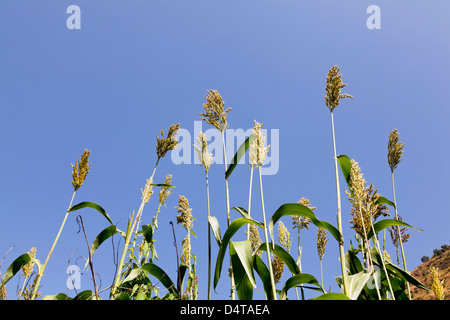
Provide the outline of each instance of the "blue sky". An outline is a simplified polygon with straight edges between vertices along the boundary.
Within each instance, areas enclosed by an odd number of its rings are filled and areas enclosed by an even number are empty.
[[[448,1],[400,1],[193,1],[21,1],[1,0],[0,5],[0,149],[3,155],[0,159],[0,256],[4,256],[10,247],[15,246],[2,263],[2,274],[14,258],[36,246],[39,260],[44,261],[64,216],[72,194],[71,166],[86,148],[91,150],[92,169],[74,202],[93,201],[103,206],[120,229],[125,229],[127,217],[140,205],[140,190],[151,173],[156,160],[155,145],[159,131],[179,122],[181,127],[192,133],[208,89],[218,89],[230,111],[228,120],[231,128],[248,130],[256,119],[267,129],[279,129],[279,169],[277,174],[263,177],[265,208],[269,217],[281,204],[307,197],[316,208],[316,216],[336,225],[336,206],[330,116],[324,102],[326,74],[331,66],[339,65],[346,92],[354,96],[354,100],[344,100],[335,112],[337,151],[358,161],[365,176],[385,197],[392,198],[391,179],[386,157],[389,132],[396,127],[405,146],[404,159],[396,171],[396,192],[399,211],[405,221],[424,231],[411,231],[411,238],[405,245],[407,266],[410,271],[420,264],[420,258],[448,241],[450,220],[447,210],[450,115],[446,93],[450,84]],[[155,180],[162,183],[166,174],[173,174],[174,193],[159,216],[160,227],[156,235],[160,266],[175,278],[175,253],[169,222],[175,220],[178,195],[186,195],[195,216],[193,250],[197,256],[201,300],[206,297],[207,272],[206,209],[203,167],[191,164],[175,165],[168,154],[159,164]],[[73,215],[69,219],[47,268],[41,290],[44,295],[66,292],[67,265],[77,263],[82,267],[87,253],[86,244]],[[223,234],[226,223],[223,165],[215,164],[210,171],[211,213],[218,217]],[[239,165],[229,181],[231,206],[247,206],[249,165]],[[302,234],[303,271],[320,278],[319,261],[316,251],[316,230],[314,226]],[[323,262],[325,287],[339,290],[334,279],[340,272],[337,242],[330,238]],[[112,248],[108,242],[94,256],[94,270],[100,274],[103,289],[111,284],[114,274]],[[90,241],[107,225],[107,221],[88,210],[81,212]],[[367,6],[377,4],[381,10],[381,30],[369,30],[366,26]],[[66,8],[73,3],[81,8],[81,30],[68,30]],[[350,206],[343,192],[343,223],[347,249],[355,234],[350,227]],[[213,299],[227,299],[230,279],[223,275]],[[156,208],[156,196],[144,210],[144,223],[150,223]],[[257,182],[254,186],[252,212],[261,215]],[[82,289],[93,289],[88,270],[82,277]],[[14,277],[8,288],[13,299],[18,278]],[[185,233],[176,225],[177,238],[180,242]],[[393,257],[395,253],[388,236],[387,247]],[[255,297],[263,297],[260,285]],[[204,123],[204,130],[212,128]]]

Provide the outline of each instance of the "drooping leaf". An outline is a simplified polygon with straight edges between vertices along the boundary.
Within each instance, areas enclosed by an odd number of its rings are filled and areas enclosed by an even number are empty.
[[[264,290],[268,300],[273,300],[276,298],[273,296],[272,283],[272,282],[270,278],[270,274],[269,270],[262,260],[258,255],[254,255],[253,258],[253,267],[259,276],[263,284]]]
[[[375,203],[378,204],[386,204],[391,206],[395,208],[395,204],[390,200],[382,196],[380,196]]]
[[[22,267],[31,261],[31,258],[28,253],[25,253],[16,258],[7,269],[0,284],[0,287],[8,282],[17,272],[21,270]]]
[[[364,271],[362,271],[356,274],[350,275],[347,277],[347,281],[348,285],[350,298],[353,300],[357,300],[361,292],[371,276],[371,273]]]
[[[156,278],[174,295],[179,296],[179,293],[176,287],[170,278],[161,268],[156,265],[152,263],[146,263],[140,267],[133,269],[128,275],[122,282],[123,283],[129,282],[137,277],[142,271],[146,271]]]
[[[420,229],[418,229],[411,226],[405,222],[401,221],[402,220],[390,219],[382,219],[384,220],[377,221],[373,226],[374,229],[377,234],[382,230],[388,227],[397,225],[406,227],[411,228],[418,231],[423,231]],[[370,239],[373,235],[373,231],[371,228],[368,233],[368,239]]]
[[[275,224],[280,218],[284,216],[289,215],[301,216],[309,218],[313,224],[320,228],[327,229],[339,243],[343,243],[344,241],[342,234],[334,226],[327,222],[319,220],[314,214],[311,209],[306,206],[302,205],[298,203],[287,203],[280,206],[273,215],[270,221],[268,226],[271,238],[274,239],[273,228]]]
[[[85,208],[91,208],[96,210],[106,218],[111,225],[113,224],[109,216],[106,211],[99,205],[93,202],[90,202],[86,201],[77,204],[71,207],[68,211],[69,212],[71,212]]]
[[[226,231],[221,242],[217,258],[214,277],[214,290],[218,283],[220,276],[224,258],[226,250],[231,239],[234,234],[243,226],[249,223],[252,223],[259,226],[264,227],[262,224],[252,219],[238,218],[232,222]]]
[[[315,286],[317,286],[317,288],[313,287],[306,287],[308,288],[322,292],[324,292],[324,291],[315,277],[309,274],[303,273],[299,273],[289,278],[285,283],[281,292],[280,296],[280,300],[284,300],[287,298],[287,294],[288,290],[299,285],[304,284],[311,284]]]
[[[238,149],[234,156],[225,173],[225,179],[228,179],[231,174],[235,168],[239,161],[246,152],[248,149],[254,138],[253,134],[252,134],[244,141]]]
[[[222,240],[220,230],[219,223],[216,217],[214,216],[209,216],[208,219],[210,225],[213,232],[213,234],[217,242],[219,247],[220,247]]]
[[[255,280],[254,280],[252,264],[252,252],[251,245],[249,241],[243,241],[242,243],[230,241],[230,251],[234,277],[237,295],[240,300],[252,300],[253,296],[253,291]],[[250,267],[250,270],[247,269]],[[239,254],[239,250],[241,253]]]
[[[99,248],[102,243],[117,233],[122,233],[121,231],[116,228],[116,226],[112,225],[105,228],[105,229],[100,232],[94,240],[91,247],[91,255],[93,255],[95,251]],[[85,267],[85,269],[89,262],[89,258],[86,262]]]
[[[295,275],[296,274],[300,273],[300,270],[297,264],[291,255],[282,247],[276,244],[274,246],[273,244],[268,247],[273,248],[269,250],[280,258],[285,264],[288,268],[291,273]],[[267,248],[266,243],[262,243],[258,249],[259,250],[263,251],[267,251]]]
[[[404,270],[388,261],[384,260],[387,271],[390,276],[390,279],[392,279],[392,276],[398,277],[398,278],[408,282],[419,288],[429,291],[429,289],[422,283],[408,272],[404,271]],[[382,258],[377,248],[373,248],[370,252],[373,263],[380,267],[381,271],[384,275],[384,271],[382,267]]]
[[[236,242],[231,241],[229,245],[233,247],[233,251],[235,251],[252,285],[256,288],[256,284],[253,273],[252,262],[252,250],[251,243],[249,240],[248,240]]]
[[[241,207],[232,207],[231,210],[234,210],[238,212],[242,215],[243,218],[250,218],[249,214],[248,214],[247,210]]]

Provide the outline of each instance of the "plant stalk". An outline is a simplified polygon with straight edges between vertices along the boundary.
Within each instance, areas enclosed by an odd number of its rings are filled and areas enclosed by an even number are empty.
[[[209,187],[208,176],[208,172],[209,171],[205,170],[206,176],[206,186],[207,200],[208,220],[208,286],[207,297],[209,301],[211,298],[211,258],[212,260],[211,253],[211,227],[209,223],[210,213],[210,206]]]
[[[404,269],[407,273],[407,269],[404,251],[400,229],[400,226],[397,225],[397,230],[398,232],[400,245]],[[395,190],[394,178],[394,174],[392,170],[391,172],[392,182],[393,196],[395,212],[395,216],[397,220],[399,219],[398,216],[396,199]],[[409,283],[408,281],[407,283],[408,295],[410,300],[412,299],[411,294]]]
[[[333,115],[333,111],[331,111],[331,123],[332,129],[333,147],[334,153],[335,175],[336,184],[337,204],[337,217],[338,229],[343,237],[342,229],[341,212],[341,201],[338,170],[335,137],[334,122]],[[343,243],[339,243],[339,250],[340,254],[341,268],[343,280],[343,291],[346,296],[350,297],[350,291],[349,293],[347,274],[345,264],[345,255],[344,250]]]
[[[121,258],[115,278],[114,284],[111,290],[111,295],[115,294],[116,291],[119,284],[119,282],[123,267],[123,265],[130,241],[132,233],[137,233],[138,229],[134,230],[135,228],[138,221],[140,221],[144,206],[145,206],[145,202],[144,197],[143,197],[137,214],[132,223],[131,228],[127,229],[127,231],[124,245],[122,253]],[[154,177],[158,163],[159,163],[160,157],[158,157],[152,174],[151,179]]]
[[[226,196],[227,221],[227,226],[229,227],[231,222],[230,211],[229,190],[228,184],[228,180],[229,179],[225,178]],[[232,266],[231,253],[230,254],[230,267],[231,273],[230,271],[231,285],[231,296],[232,300],[235,300],[235,287],[234,274]],[[224,131],[221,131],[223,144],[223,153],[224,159],[225,173],[227,169],[227,164],[226,151],[225,144]]]
[[[42,278],[44,274],[44,271],[49,260],[58,241],[66,221],[69,214],[69,211],[72,206],[73,201],[76,193],[76,191],[74,191],[68,208],[66,212],[65,216],[59,230],[51,248],[48,254],[44,264],[38,274],[38,278],[36,284],[33,289],[32,296],[31,294],[30,300],[34,300]]]
[[[248,216],[250,219],[251,201],[252,186],[253,174],[254,168],[251,164],[250,179],[249,193],[248,202],[248,209],[247,214],[248,212]],[[249,240],[250,236],[250,224],[247,224],[247,240]]]
[[[259,176],[260,186],[261,202],[263,217],[264,228],[266,247],[267,255],[269,270],[270,277],[272,289],[272,293],[275,301],[276,300],[277,300],[275,284],[272,266],[270,254],[270,250],[269,239],[267,229],[267,224],[266,222],[265,211],[263,193],[262,179],[261,170],[261,166],[259,166]]]

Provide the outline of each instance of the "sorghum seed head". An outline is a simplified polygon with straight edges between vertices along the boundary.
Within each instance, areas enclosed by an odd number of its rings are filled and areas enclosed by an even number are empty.
[[[350,95],[341,93],[341,89],[347,85],[342,82],[341,78],[342,74],[339,74],[339,69],[337,66],[333,66],[329,71],[327,77],[325,102],[327,107],[332,111],[338,106],[341,98],[354,98]]]
[[[201,119],[205,121],[209,124],[217,128],[220,132],[224,132],[228,127],[227,119],[227,115],[231,108],[224,110],[225,103],[217,90],[207,90],[208,93],[206,97],[207,102],[203,106],[206,113],[200,113]]]
[[[82,157],[78,160],[77,160],[75,165],[71,164],[73,170],[72,174],[73,178],[72,182],[74,189],[74,191],[76,191],[80,188],[84,181],[90,169],[91,165],[90,163],[89,165],[89,157],[90,153],[91,152],[86,149],[81,156]]]

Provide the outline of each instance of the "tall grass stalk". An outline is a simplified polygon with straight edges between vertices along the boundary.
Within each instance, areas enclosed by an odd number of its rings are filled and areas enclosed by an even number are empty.
[[[209,301],[211,298],[211,266],[212,262],[211,245],[211,226],[209,225],[210,211],[210,204],[209,187],[208,176],[208,172],[206,172],[206,187],[207,201],[208,221],[208,286],[207,297]]]
[[[253,173],[254,169],[253,165],[251,165],[250,178],[249,188],[248,205],[248,209],[247,211],[249,219],[251,216],[251,212],[250,214],[251,208],[251,197],[252,191],[253,177]],[[248,224],[247,227],[247,240],[251,239],[250,238],[250,224]]]
[[[390,132],[388,143],[388,163],[391,170],[391,176],[393,195],[394,204],[395,212],[395,219],[399,219],[397,208],[396,197],[395,193],[394,172],[400,162],[403,158],[402,157],[404,144],[401,142],[399,142],[399,134],[396,128]],[[400,226],[397,225],[397,229],[398,235],[401,251],[404,269],[407,272],[406,260],[405,257]],[[407,281],[407,286],[409,298],[411,299],[411,295],[409,283]]]
[[[67,219],[75,197],[76,192],[82,185],[90,169],[89,159],[90,151],[86,150],[82,154],[80,158],[76,162],[74,166],[72,163],[72,178],[73,176],[72,184],[74,188],[74,191],[64,218],[59,230],[54,241],[45,261],[38,273],[37,280],[32,293],[29,300],[34,300],[46,267],[53,252],[55,248],[61,234]]]
[[[197,155],[199,159],[201,164],[204,168],[205,172],[206,185],[207,207],[208,218],[207,222],[208,226],[208,284],[207,297],[209,301],[211,298],[211,259],[212,261],[211,252],[211,227],[209,223],[210,217],[210,208],[209,185],[209,178],[208,173],[213,159],[213,155],[208,151],[207,140],[206,135],[201,131],[198,138],[197,137],[198,146],[194,144],[194,147],[197,152]]]
[[[396,225],[399,237],[399,241],[400,245],[402,258],[404,269],[407,273],[407,267],[406,262],[403,245],[402,239],[402,235],[400,230],[400,226]],[[398,221],[399,217],[397,207],[395,191],[394,174],[393,170],[391,173],[392,181],[393,197],[395,212],[395,217]],[[409,282],[407,282],[407,286],[408,294],[410,300],[412,299],[411,294],[411,292]]]
[[[119,285],[120,280],[126,255],[130,242],[132,234],[135,234],[139,231],[134,229],[137,227],[137,223],[141,218],[145,204],[147,203],[148,199],[145,194],[143,194],[140,206],[136,215],[136,216],[131,218],[133,221],[131,225],[127,229],[124,246],[123,247],[120,261],[119,262],[117,270],[115,277],[114,284],[111,290],[111,295],[114,295]],[[144,191],[145,192],[147,191],[149,182],[151,183],[155,174],[160,158],[158,157],[151,177],[148,179],[147,184]]]
[[[229,179],[225,178],[226,200],[227,223],[227,227],[229,227],[231,223],[230,210],[229,188],[228,184],[228,180]],[[232,265],[231,251],[230,253],[230,267],[231,273],[230,271],[231,289],[231,296],[232,300],[235,300],[235,283],[233,270]],[[227,162],[226,151],[225,142],[224,131],[222,131],[223,153],[224,159],[225,173],[227,169]]]
[[[339,180],[336,148],[334,124],[333,111],[339,104],[341,98],[354,98],[350,95],[341,93],[341,89],[346,86],[341,79],[341,75],[337,66],[333,66],[329,71],[327,77],[326,94],[325,99],[326,105],[329,109],[331,114],[331,120],[333,144],[334,157],[336,186],[337,204],[337,217],[338,229],[343,237],[342,229],[341,214],[341,201]],[[347,274],[345,264],[344,242],[343,241],[339,243],[339,249],[343,284],[344,294],[350,297],[350,291],[349,293]]]
[[[226,156],[225,139],[224,135],[225,131],[228,127],[227,118],[228,112],[232,110],[229,108],[225,109],[225,103],[217,90],[208,90],[206,98],[207,102],[203,104],[205,112],[200,114],[202,120],[213,126],[221,133],[222,137],[225,172],[227,171],[227,163]],[[229,226],[231,222],[230,213],[230,208],[229,193],[228,180],[225,176],[226,201],[227,217],[227,226]],[[233,271],[231,257],[231,252],[230,254],[230,268],[231,290],[231,296],[232,300],[235,300],[235,284]]]
[[[272,293],[275,300],[277,300],[274,276],[273,271],[270,253],[270,249],[268,233],[267,229],[268,229],[266,221],[265,210],[263,192],[262,177],[261,170],[261,166],[259,166],[259,176],[260,188],[261,202],[263,218],[266,247],[268,263],[269,269],[270,279],[272,286]]]
[[[333,115],[333,111],[331,111],[331,124],[332,128],[333,148],[334,155],[335,173],[336,186],[337,206],[337,218],[338,230],[342,235],[342,231],[341,204],[341,200],[339,180],[337,159],[335,137],[334,122]],[[339,250],[341,266],[341,270],[343,279],[343,288],[344,294],[350,297],[350,293],[349,291],[348,284],[347,273],[345,265],[345,260],[344,245],[341,241],[339,244]]]

